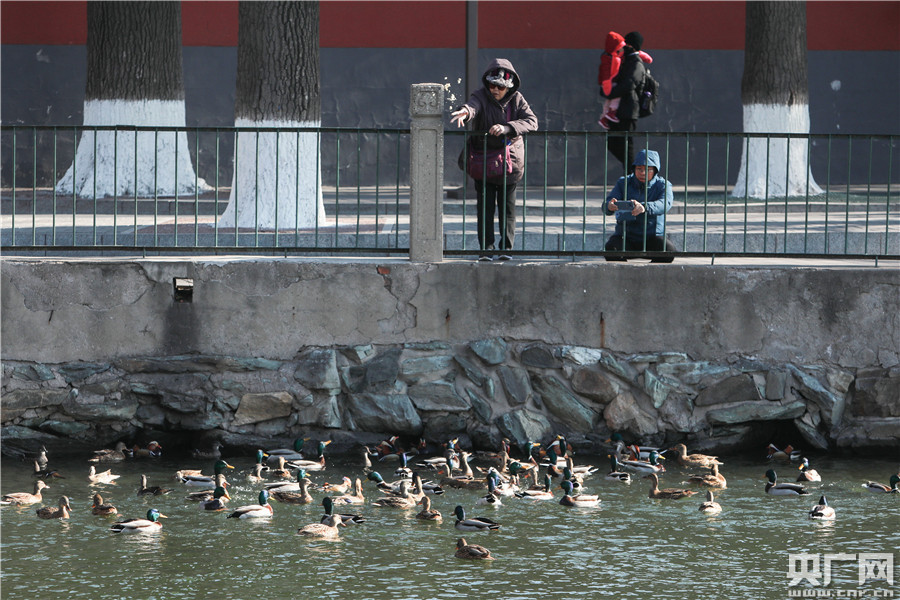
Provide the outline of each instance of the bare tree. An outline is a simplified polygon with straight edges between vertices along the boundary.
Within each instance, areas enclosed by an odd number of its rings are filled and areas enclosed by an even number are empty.
[[[318,128],[321,124],[321,110],[319,64],[319,3],[286,1],[270,2],[241,1],[239,5],[238,66],[236,87],[235,126],[240,127],[263,128]],[[276,229],[314,226],[325,221],[319,162],[319,136],[317,132],[277,131],[258,132],[248,131],[237,134],[235,154],[235,172],[229,204],[219,221],[219,225]]]
[[[805,135],[810,132],[807,57],[806,2],[789,1],[781,2],[747,1],[746,6],[746,24],[744,66],[742,81],[743,127],[745,133],[802,134],[796,140],[778,136],[747,138],[744,143],[741,166],[732,195],[756,197],[791,196],[822,193],[808,166],[809,148]]]
[[[85,126],[166,126],[185,127],[185,114],[181,36],[181,10],[179,2],[97,2],[87,2],[87,74],[83,122]],[[204,181],[195,177],[186,133],[117,131],[84,131],[78,143],[73,164],[57,185],[59,192],[102,196],[140,194],[181,195],[194,193],[196,187],[209,188]]]

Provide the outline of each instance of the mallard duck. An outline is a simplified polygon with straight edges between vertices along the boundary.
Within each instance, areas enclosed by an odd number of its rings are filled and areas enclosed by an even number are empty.
[[[482,478],[476,479],[468,461],[470,454],[464,451],[459,454],[459,463],[461,471],[459,475],[442,478],[439,484],[444,487],[451,487],[455,489],[461,489],[480,490],[486,488],[486,480]]]
[[[367,479],[375,483],[377,488],[384,493],[395,494],[399,492],[400,485],[401,481],[399,480],[389,483],[385,481],[378,471],[372,471],[367,474]]]
[[[613,455],[608,455],[610,462],[610,471],[606,474],[605,479],[612,481],[618,481],[629,485],[632,481],[631,475],[628,473],[623,471],[619,471],[620,466],[617,457]]]
[[[802,463],[799,469],[801,472],[796,481],[817,482],[821,482],[822,480],[818,472],[810,467],[808,458],[803,458]]]
[[[273,516],[273,507],[268,503],[269,493],[267,490],[261,490],[258,497],[258,505],[247,505],[239,507],[226,517],[229,518],[248,519],[251,518],[268,518]]]
[[[775,445],[770,443],[767,447],[767,458],[770,460],[775,460],[784,462],[788,462],[800,460],[802,454],[799,450],[795,450],[791,445],[786,446],[783,450],[779,450]]]
[[[711,490],[707,490],[706,495],[706,502],[701,503],[698,510],[706,514],[712,515],[719,514],[722,509],[719,503],[715,502],[713,494]]]
[[[358,514],[346,513],[339,513],[344,526],[357,525],[365,522],[365,518]],[[328,496],[325,496],[322,501],[322,505],[325,511],[320,521],[321,523],[325,523],[330,516],[334,514],[334,502],[332,498]]]
[[[141,485],[137,492],[137,496],[148,495],[160,495],[169,493],[173,491],[171,488],[163,488],[158,486],[148,487],[147,484],[147,478],[145,474],[141,474]]]
[[[162,447],[157,441],[150,441],[146,448],[142,448],[137,445],[134,446],[132,450],[132,458],[159,458],[162,454]]]
[[[673,488],[659,490],[658,485],[658,477],[655,473],[651,473],[643,478],[651,480],[651,487],[648,496],[652,499],[678,499],[694,495],[698,492],[684,489],[671,489]]]
[[[627,445],[629,452],[634,455],[634,459],[645,461],[649,460],[649,454],[654,451],[661,455],[660,448],[635,444]],[[626,447],[623,436],[619,433],[614,433],[604,442],[613,444],[615,453],[616,451],[620,460]]]
[[[38,503],[43,501],[41,490],[51,488],[44,481],[40,479],[34,482],[34,493],[28,493],[25,492],[5,494],[0,501],[0,504],[28,505]]]
[[[202,476],[202,469],[183,469],[175,472],[173,476],[174,480],[180,481],[187,476]]]
[[[58,471],[54,470],[50,470],[46,468],[42,468],[37,460],[34,460],[34,469],[33,476],[44,479],[59,478],[61,479],[66,477],[60,475]]]
[[[486,479],[487,488],[488,490],[486,495],[478,498],[475,505],[488,505],[497,507],[502,505],[502,503],[496,492],[496,480],[493,476],[489,474]]]
[[[329,539],[335,539],[339,537],[338,526],[346,526],[342,521],[341,515],[330,515],[325,522],[309,524],[299,529],[297,533],[300,535]]]
[[[299,487],[297,491],[280,488],[270,490],[271,497],[280,502],[292,504],[309,504],[313,502],[313,498],[308,490],[309,479],[305,478],[305,472],[303,477],[299,476],[302,471],[299,471],[297,482]]]
[[[412,471],[408,465],[408,458],[407,453],[403,452],[399,454],[400,464],[395,471],[395,476],[404,479],[411,479],[413,475]]]
[[[564,506],[577,507],[595,507],[599,505],[601,501],[598,495],[580,494],[573,495],[573,485],[571,480],[565,480],[559,485],[563,490],[564,494],[559,503]]]
[[[113,474],[110,469],[102,472],[97,473],[95,467],[92,463],[89,468],[88,480],[92,483],[101,484],[110,484],[116,482],[114,481],[122,476]]]
[[[489,531],[498,530],[502,524],[485,517],[473,517],[467,518],[464,509],[461,505],[457,505],[454,510],[454,513],[457,518],[455,524],[455,528],[462,531]]]
[[[630,459],[618,460],[622,467],[631,470],[641,473],[648,473],[657,474],[665,472],[665,467],[659,461],[665,459],[654,451],[650,453],[648,461],[643,461]]]
[[[129,519],[112,524],[110,531],[117,533],[152,533],[161,531],[163,525],[157,520],[160,518],[168,518],[157,509],[152,508],[148,510],[145,519]]]
[[[200,460],[217,460],[222,458],[221,450],[224,446],[220,442],[216,441],[212,443],[210,447],[205,449],[198,448],[192,449],[192,458]]]
[[[38,517],[44,519],[69,519],[71,509],[68,497],[64,496],[61,496],[57,507],[45,507],[38,509],[35,511]]]
[[[305,456],[303,453],[304,443],[310,439],[308,438],[296,438],[293,443],[293,448],[279,448],[268,450],[264,453],[270,463],[274,464],[277,456],[283,456],[287,461],[300,460],[304,460]]]
[[[247,480],[253,483],[261,483],[265,480],[263,473],[264,465],[258,463],[254,465],[253,472],[247,475]]]
[[[293,477],[286,461],[283,456],[276,456],[275,459],[274,465],[268,469],[268,475],[273,478],[291,479]]]
[[[225,461],[220,459],[214,464],[214,475],[210,476],[186,474],[179,480],[184,484],[190,486],[211,487],[215,487],[218,476],[223,475],[226,469],[234,469],[234,467]]]
[[[722,465],[723,463],[719,461],[718,457],[700,454],[687,454],[687,448],[683,443],[678,443],[669,450],[676,452],[675,459],[682,467],[703,467],[710,468],[713,464]]]
[[[185,498],[191,501],[204,502],[212,500],[214,497],[215,488],[206,488],[187,494]],[[225,489],[229,487],[224,475],[220,473],[216,475],[215,483],[215,487],[221,487]]]
[[[119,513],[114,505],[108,503],[104,503],[102,496],[99,494],[94,494],[93,499],[92,514],[103,516],[114,515]]]
[[[836,517],[834,509],[827,503],[826,497],[822,495],[819,500],[818,504],[812,507],[812,508],[809,512],[809,517],[813,519],[822,520],[834,520]]]
[[[326,493],[331,494],[342,495],[348,492],[354,484],[348,476],[343,476],[341,483],[337,484],[325,482],[320,488]]]
[[[898,484],[900,484],[900,474],[893,474],[890,478],[890,487],[887,485],[872,481],[871,480],[861,486],[869,491],[876,493],[900,493],[900,489],[898,489]]]
[[[554,495],[550,488],[551,488],[551,478],[549,474],[545,474],[543,484],[539,489],[530,488],[523,490],[516,491],[516,497],[537,500],[550,500],[554,499]]]
[[[356,477],[354,484],[354,493],[350,494],[346,494],[333,498],[335,504],[360,505],[365,503],[365,499],[363,495],[362,483],[360,479]]]
[[[128,449],[126,444],[120,441],[116,445],[114,449],[107,449],[95,450],[92,458],[89,459],[89,462],[101,463],[108,462],[120,462],[131,456],[132,452]]]
[[[399,495],[392,495],[384,496],[374,501],[372,504],[379,507],[400,508],[411,508],[416,506],[419,498],[413,497],[409,494],[409,485],[406,480],[402,480],[400,486]]]
[[[288,461],[288,466],[291,468],[302,468],[308,471],[312,472],[324,470],[326,468],[325,457],[324,453],[326,448],[331,442],[331,440],[319,441],[317,448],[317,456],[315,460],[294,460]]]
[[[727,483],[725,477],[719,473],[717,464],[713,464],[711,467],[711,472],[703,474],[691,474],[689,477],[689,481],[694,484],[703,485],[714,488],[725,489],[727,488]]]
[[[589,477],[598,471],[600,469],[592,465],[575,465],[572,457],[570,455],[565,458],[567,468],[571,471],[573,475],[580,477],[583,479]]]
[[[205,511],[221,511],[226,509],[228,500],[230,500],[230,496],[225,488],[220,486],[215,488],[211,499],[200,502],[199,509]]]
[[[777,476],[775,470],[769,469],[766,473],[763,478],[768,479],[765,488],[766,493],[772,495],[805,495],[810,493],[802,486],[794,483],[777,483]]]
[[[468,544],[464,538],[458,538],[456,545],[456,550],[454,555],[456,558],[482,560],[495,560],[488,549],[480,545]]]
[[[423,507],[421,511],[415,515],[418,520],[436,521],[442,521],[442,514],[437,510],[431,508],[431,499],[427,496],[423,496],[419,502]]]

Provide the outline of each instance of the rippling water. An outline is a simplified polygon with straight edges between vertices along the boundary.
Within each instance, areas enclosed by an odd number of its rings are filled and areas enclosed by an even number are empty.
[[[729,488],[716,494],[724,512],[712,518],[697,512],[704,494],[676,501],[648,499],[649,482],[638,478],[629,486],[595,477],[586,481],[587,492],[602,496],[599,509],[566,508],[553,501],[537,502],[505,497],[501,508],[475,506],[479,492],[452,489],[432,500],[445,517],[442,525],[415,520],[419,508],[407,510],[377,508],[368,503],[377,496],[372,483],[363,481],[368,504],[352,508],[369,519],[361,526],[342,528],[340,541],[318,541],[296,536],[297,527],[320,520],[320,493],[312,492],[317,502],[303,507],[272,502],[275,516],[269,520],[226,519],[226,513],[203,513],[184,497],[191,490],[171,478],[177,468],[202,468],[210,474],[213,461],[144,460],[111,465],[114,473],[123,474],[116,485],[89,485],[85,460],[53,460],[50,465],[68,478],[51,481],[43,505],[55,505],[61,494],[69,496],[74,511],[70,521],[37,519],[33,507],[0,509],[2,532],[2,596],[46,598],[263,598],[445,599],[451,597],[513,599],[556,598],[788,598],[789,553],[895,552],[900,512],[900,495],[867,493],[860,485],[869,479],[885,483],[898,467],[897,460],[819,458],[812,461],[825,482],[809,484],[810,497],[774,497],[764,494],[765,459],[726,458],[723,470]],[[497,559],[492,562],[458,560],[453,557],[457,537],[452,510],[461,503],[469,516],[488,515],[503,524],[497,533],[463,533],[469,542],[487,546]],[[94,490],[119,508],[119,518],[143,517],[151,506],[168,516],[159,535],[117,535],[107,530],[116,517],[94,517],[89,510]],[[237,472],[230,473],[232,507],[255,503],[260,487],[245,480],[254,459],[229,457]],[[32,490],[28,465],[3,457],[2,493]],[[362,475],[361,466],[336,458],[324,472],[310,474],[317,483]],[[857,590],[857,562],[834,563],[832,589]],[[838,514],[831,524],[809,520],[806,513],[823,492]],[[151,485],[171,486],[176,491],[161,497],[136,497],[141,472],[147,474]],[[659,487],[684,487],[689,470],[670,465]],[[869,580],[861,587],[869,593],[890,589],[885,581]],[[796,479],[797,466],[776,466],[783,481]],[[576,456],[576,463],[607,464],[604,458]],[[896,581],[900,584],[900,561],[895,553]],[[393,466],[379,469],[390,481]]]

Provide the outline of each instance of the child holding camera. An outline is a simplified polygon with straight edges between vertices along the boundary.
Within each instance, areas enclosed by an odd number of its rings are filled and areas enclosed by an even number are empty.
[[[670,182],[658,175],[660,168],[660,156],[656,151],[644,149],[638,153],[633,163],[634,170],[632,174],[619,179],[606,199],[606,214],[615,214],[616,222],[615,232],[608,240],[605,247],[606,251],[636,251],[677,252],[677,248],[665,235],[665,215],[673,203],[673,192]],[[651,258],[651,262],[672,262],[674,257]],[[623,261],[627,259],[607,257],[608,261],[614,260]]]

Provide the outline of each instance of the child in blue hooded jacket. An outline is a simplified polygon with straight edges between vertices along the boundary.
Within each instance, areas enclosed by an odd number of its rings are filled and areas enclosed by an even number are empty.
[[[604,246],[607,251],[637,251],[678,252],[675,246],[665,235],[665,214],[673,205],[673,192],[671,184],[658,174],[660,170],[660,158],[656,151],[644,149],[637,154],[633,163],[634,170],[632,174],[620,178],[607,197],[605,206],[607,214],[616,214],[616,224],[615,231]],[[673,262],[673,257],[652,258],[650,262]],[[627,260],[624,258],[607,258],[607,260]],[[631,201],[629,205],[616,204]]]

